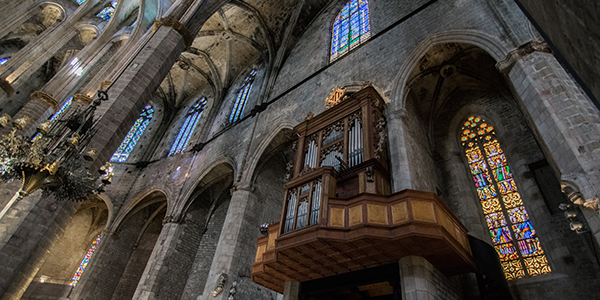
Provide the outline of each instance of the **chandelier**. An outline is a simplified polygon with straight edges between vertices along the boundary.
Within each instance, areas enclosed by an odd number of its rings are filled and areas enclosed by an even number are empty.
[[[108,162],[98,170],[101,177],[98,184],[98,175],[94,176],[89,171],[89,166],[95,159],[98,151],[93,148],[86,149],[89,142],[97,131],[94,114],[98,106],[103,102],[109,100],[106,91],[98,91],[97,98],[83,111],[78,110],[67,116],[60,116],[55,121],[47,120],[37,127],[37,134],[33,137],[18,135],[17,131],[23,129],[29,120],[27,116],[12,121],[12,131],[0,138],[0,182],[9,182],[15,180],[21,180],[22,184],[20,189],[0,214],[0,218],[15,201],[19,200],[37,190],[42,189],[42,196],[48,196],[52,195],[59,200],[82,201],[93,195],[104,192],[106,185],[111,183],[113,175],[111,166]],[[0,119],[0,127],[6,127],[12,119],[5,113]]]

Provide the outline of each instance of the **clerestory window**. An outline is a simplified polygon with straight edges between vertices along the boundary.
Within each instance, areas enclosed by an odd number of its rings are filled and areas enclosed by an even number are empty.
[[[201,116],[203,112],[207,102],[206,98],[202,98],[195,103],[191,108],[186,115],[185,121],[180,130],[170,150],[169,155],[170,156],[184,151],[190,139]]]
[[[126,136],[115,153],[113,155],[110,160],[112,162],[125,162],[137,143],[147,127],[150,121],[153,117],[154,110],[152,106],[147,105]]]
[[[230,115],[229,120],[230,123],[233,123],[240,119],[245,108],[247,101],[249,95],[252,88],[255,76],[257,72],[254,70],[250,72],[250,73],[245,80],[241,89],[238,93],[235,103]]]
[[[337,16],[333,24],[330,62],[332,62],[368,40],[371,36],[370,29],[368,1],[366,0],[351,0],[344,6]]]
[[[118,3],[117,1],[112,1],[109,5],[103,8],[96,16],[97,17],[106,20],[110,20],[114,13]]]
[[[551,270],[531,220],[525,207],[505,155],[495,134],[494,127],[480,117],[472,116],[463,125],[461,139],[470,170],[492,239],[494,246],[499,257],[504,271],[505,277],[509,280],[549,273]]]

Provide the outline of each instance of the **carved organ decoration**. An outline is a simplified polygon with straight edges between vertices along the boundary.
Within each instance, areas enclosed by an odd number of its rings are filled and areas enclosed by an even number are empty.
[[[347,198],[363,193],[389,195],[389,177],[386,156],[387,150],[385,120],[381,111],[384,107],[384,102],[372,87],[368,86],[358,91],[346,92],[346,89],[336,88],[327,100],[328,110],[305,121],[297,126],[295,130],[299,137],[295,163],[290,169],[294,171],[286,186],[286,201],[282,215],[282,234],[314,225],[320,224],[323,217],[323,205],[329,197]],[[364,124],[372,125],[365,128]]]
[[[339,87],[335,87],[332,91],[330,95],[327,99],[326,102],[326,109],[329,109],[333,107],[341,102],[345,94],[346,90],[345,88],[343,89]]]

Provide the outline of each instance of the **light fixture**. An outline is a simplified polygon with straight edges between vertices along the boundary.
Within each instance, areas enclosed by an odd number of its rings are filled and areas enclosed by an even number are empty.
[[[52,195],[58,200],[82,201],[95,194],[103,192],[106,185],[110,183],[114,175],[111,171],[110,162],[100,168],[101,183],[97,183],[99,175],[93,175],[88,171],[89,165],[96,157],[98,151],[93,148],[85,149],[97,130],[96,125],[97,121],[94,117],[95,110],[104,101],[108,101],[108,94],[104,91],[98,91],[97,97],[84,111],[77,111],[69,116],[63,116],[54,122],[43,122],[37,129],[38,137],[33,139],[17,134],[17,130],[22,130],[29,121],[28,117],[20,118],[12,121],[12,129],[10,133],[0,137],[0,181],[7,182],[14,180],[22,180],[22,186],[0,214],[1,218],[13,203],[41,188],[44,196]],[[6,127],[11,120],[10,116],[5,115],[0,118],[0,127]]]

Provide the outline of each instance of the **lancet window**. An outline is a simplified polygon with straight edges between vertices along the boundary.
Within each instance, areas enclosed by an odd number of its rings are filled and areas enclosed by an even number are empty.
[[[241,89],[239,92],[229,118],[229,122],[231,123],[235,122],[241,118],[242,114],[247,103],[247,100],[253,85],[254,79],[257,72],[254,70],[250,72],[250,73],[245,80]]]
[[[186,115],[186,118],[170,150],[169,156],[182,152],[186,147],[202,114],[207,102],[206,98],[202,98],[195,103]]]
[[[70,286],[76,286],[79,280],[85,269],[89,263],[90,259],[100,242],[101,242],[102,237],[101,235],[92,241],[92,242],[86,253],[79,266],[74,275],[69,283]]]
[[[103,8],[96,16],[97,17],[106,20],[110,20],[114,13],[118,3],[117,1],[112,1],[109,5]]]
[[[371,35],[370,30],[368,0],[351,0],[345,5],[335,19],[333,26],[330,62],[335,60],[369,39]]]
[[[154,110],[152,106],[147,105],[126,136],[115,153],[113,155],[110,160],[112,162],[125,162],[137,143],[147,127],[150,121],[153,117]]]
[[[551,272],[551,270],[531,220],[525,207],[505,155],[495,134],[494,127],[479,117],[472,116],[463,124],[461,140],[478,195],[494,245],[501,262],[505,276],[509,280],[538,275]]]

